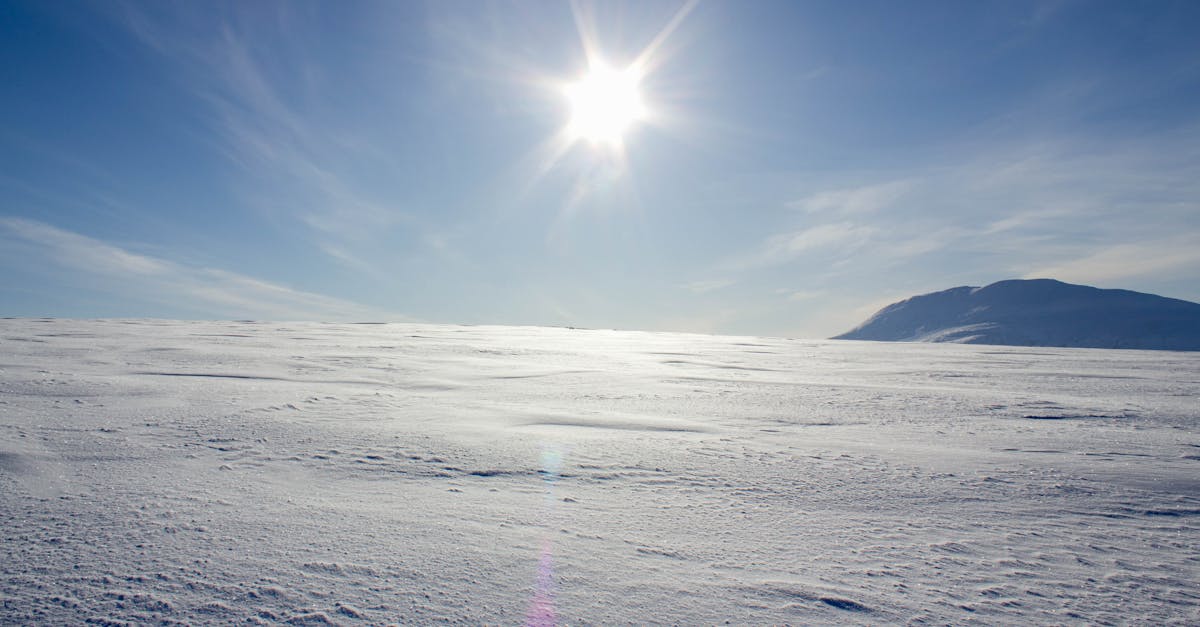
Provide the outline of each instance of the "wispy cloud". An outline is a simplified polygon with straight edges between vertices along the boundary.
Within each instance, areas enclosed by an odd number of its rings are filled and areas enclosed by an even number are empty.
[[[835,249],[841,254],[848,254],[868,243],[875,231],[872,227],[856,224],[852,222],[840,222],[820,225],[772,235],[763,242],[756,251],[735,260],[730,264],[733,268],[742,271],[779,265],[791,262],[806,253],[814,251]]]
[[[1157,279],[1188,278],[1200,276],[1200,234],[1192,233],[1174,237],[1102,247],[1075,258],[1039,266],[1025,272],[1025,278],[1050,277],[1070,282],[1105,284],[1123,280],[1141,279],[1152,277]]]
[[[1083,140],[1041,141],[1028,144],[971,146],[977,153],[961,157],[956,164],[935,167],[928,163],[900,178],[818,190],[785,205],[802,211],[804,228],[782,228],[743,258],[752,260],[747,267],[786,263],[825,244],[850,245],[865,241],[856,260],[861,263],[911,258],[949,249],[1006,256],[1021,255],[1013,262],[1049,267],[1080,249],[1147,250],[1173,238],[1181,226],[1195,225],[1196,199],[1200,194],[1200,152],[1196,147],[1200,124],[1161,136],[1138,138],[1101,146]],[[1139,263],[1132,268],[1168,267],[1162,264]],[[1186,257],[1184,252],[1169,259]]]
[[[1200,275],[1200,237],[1196,199],[1200,197],[1200,130],[1199,124],[1164,134],[1100,142],[1083,138],[1040,138],[1035,141],[997,141],[956,145],[954,158],[938,163],[916,163],[908,170],[861,174],[856,184],[846,184],[846,174],[839,175],[837,184],[823,184],[800,172],[778,187],[778,197],[795,199],[776,206],[790,211],[763,212],[778,222],[762,222],[767,234],[711,262],[709,273],[738,283],[738,299],[763,299],[772,285],[795,285],[769,295],[779,310],[779,324],[806,325],[805,334],[829,334],[850,328],[882,306],[911,295],[966,284],[980,285],[1013,277],[1049,277],[1072,282],[1143,290],[1168,289],[1187,299],[1196,295],[1188,280]]]
[[[809,213],[840,215],[856,215],[871,214],[890,207],[912,187],[912,181],[893,181],[884,183],[841,189],[822,191],[801,199],[788,203],[789,207],[802,210]]]
[[[25,245],[37,259],[71,271],[75,276],[114,280],[111,285],[125,295],[166,304],[206,316],[236,318],[307,320],[366,320],[397,319],[398,316],[348,301],[299,290],[221,269],[189,266],[153,256],[136,253],[102,241],[35,221],[20,218],[0,217],[0,235],[13,242]]]
[[[373,139],[372,131],[362,127],[348,111],[331,117],[336,90],[318,88],[330,82],[329,69],[316,61],[306,46],[297,44],[309,27],[291,6],[238,5],[228,14],[213,12],[191,16],[197,26],[181,30],[175,22],[183,18],[152,7],[119,4],[112,16],[142,43],[172,64],[182,84],[205,108],[214,148],[231,163],[231,186],[245,203],[276,219],[293,220],[311,230],[314,247],[357,272],[368,262],[360,255],[336,254],[377,238],[395,227],[415,227],[413,216],[397,201],[393,190],[384,189],[362,171],[387,166],[389,151]],[[190,9],[175,7],[185,14]]]
[[[827,292],[820,290],[797,290],[786,288],[780,288],[775,290],[776,294],[784,296],[791,302],[798,302],[809,301],[821,298],[827,295]]]
[[[719,290],[734,284],[734,281],[726,279],[714,279],[712,280],[707,280],[693,281],[683,285],[682,288],[697,294],[701,294]]]

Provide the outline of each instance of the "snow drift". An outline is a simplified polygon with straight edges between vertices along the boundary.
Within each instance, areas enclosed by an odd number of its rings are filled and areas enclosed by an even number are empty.
[[[1000,281],[984,287],[965,286],[917,296],[887,306],[856,328],[832,339],[888,341],[940,342],[1026,346],[1175,350],[1200,351],[1200,304],[1127,290],[1101,289],[1046,279]]]

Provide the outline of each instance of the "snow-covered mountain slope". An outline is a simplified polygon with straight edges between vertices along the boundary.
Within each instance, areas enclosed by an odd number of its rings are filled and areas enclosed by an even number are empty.
[[[647,624],[1198,624],[1200,617],[1200,354],[814,341],[537,328],[125,321],[0,320],[0,624]]]
[[[885,307],[857,328],[833,338],[851,340],[948,342],[997,345],[1170,350],[1200,351],[1200,304],[1127,290],[1100,289],[1045,279],[1001,281],[981,288],[965,286],[913,297]]]

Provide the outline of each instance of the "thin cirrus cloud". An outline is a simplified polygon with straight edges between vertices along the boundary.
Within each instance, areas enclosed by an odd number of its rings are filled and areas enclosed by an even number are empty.
[[[840,222],[820,225],[777,234],[768,237],[754,252],[733,261],[731,265],[738,270],[749,270],[786,264],[809,252],[834,250],[843,255],[849,254],[867,244],[875,234],[875,228],[850,222]]]
[[[733,285],[735,281],[724,279],[714,279],[712,280],[702,280],[689,282],[681,287],[696,294],[701,294],[715,291]]]
[[[891,206],[913,187],[912,181],[891,181],[883,183],[818,192],[802,199],[788,203],[789,207],[799,209],[809,213],[842,215],[851,214],[871,214]]]
[[[1104,284],[1118,281],[1150,277],[1165,278],[1188,278],[1196,276],[1200,269],[1200,237],[1194,233],[1180,236],[1141,242],[1115,245],[1088,252],[1079,257],[1041,266],[1026,272],[1024,276],[1028,278],[1051,277],[1071,282]]]
[[[826,224],[779,230],[748,256],[747,266],[765,266],[789,262],[804,253],[831,245],[851,245],[870,240],[862,260],[907,258],[957,247],[969,252],[1020,255],[1007,265],[1029,267],[1030,261],[1053,269],[1066,252],[1086,246],[1108,250],[1094,259],[1097,264],[1120,257],[1133,263],[1114,263],[1111,271],[1097,272],[1096,276],[1114,275],[1117,265],[1131,268],[1125,276],[1134,277],[1169,269],[1190,259],[1187,245],[1175,246],[1177,228],[1189,223],[1200,187],[1189,144],[1196,132],[1155,140],[1128,140],[1113,154],[1097,154],[1087,142],[1034,143],[1026,145],[975,147],[976,155],[959,157],[959,165],[926,168],[902,178],[815,191],[785,205],[803,211],[805,223],[824,218]],[[1023,245],[1033,238],[1041,245],[1036,250]]]
[[[790,302],[803,302],[821,298],[826,296],[827,292],[820,290],[794,290],[786,288],[780,288],[775,290],[776,295],[785,296]]]
[[[202,17],[220,22],[207,29],[179,32],[143,6],[121,5],[112,16],[149,49],[177,69],[177,76],[203,106],[211,129],[213,148],[233,166],[231,182],[244,201],[262,211],[298,222],[313,232],[315,248],[357,271],[370,264],[360,257],[336,254],[398,226],[412,226],[412,216],[401,207],[390,190],[372,188],[355,172],[365,163],[387,165],[389,151],[352,124],[335,124],[312,111],[303,111],[295,97],[286,95],[283,83],[319,80],[323,68],[308,57],[305,47],[296,45],[295,33],[303,30],[298,17],[285,7],[252,19]],[[279,41],[265,46],[247,33],[246,23],[254,24],[259,37],[265,32]],[[321,105],[325,96],[313,96]]]
[[[876,226],[862,223],[868,216],[891,209],[907,193],[915,187],[915,181],[890,181],[881,183],[819,191],[799,200],[786,203],[787,207],[800,210],[814,219],[842,219],[837,221],[783,231],[766,237],[755,250],[735,258],[729,265],[737,271],[748,271],[788,264],[808,254],[819,252],[834,252],[840,258],[856,253],[870,245],[880,254],[905,257],[930,251],[941,246],[941,238],[910,239],[891,243],[880,241],[882,235]]]
[[[222,269],[188,266],[164,259],[132,252],[108,243],[33,220],[7,217],[0,219],[0,233],[14,243],[23,245],[37,261],[49,263],[72,272],[76,277],[115,280],[115,289],[128,297],[166,303],[207,317],[309,320],[364,320],[397,319],[398,316],[348,301],[299,290]]]

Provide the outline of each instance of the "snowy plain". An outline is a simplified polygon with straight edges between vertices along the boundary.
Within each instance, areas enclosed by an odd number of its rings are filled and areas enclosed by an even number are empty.
[[[7,624],[736,624],[1200,624],[1200,353],[822,341],[546,328],[425,325],[0,319],[0,623]]]

